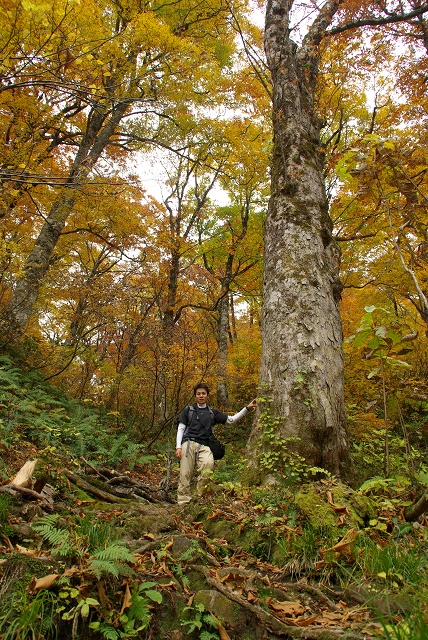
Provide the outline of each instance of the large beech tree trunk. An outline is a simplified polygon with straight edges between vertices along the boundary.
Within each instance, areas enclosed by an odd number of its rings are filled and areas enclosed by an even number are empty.
[[[310,465],[323,467],[338,476],[345,477],[349,464],[343,385],[343,364],[341,320],[338,307],[341,289],[338,273],[340,252],[333,238],[323,178],[323,156],[320,150],[320,125],[314,113],[313,98],[317,72],[317,46],[340,2],[331,2],[318,17],[300,49],[289,37],[289,12],[292,3],[286,0],[269,0],[267,5],[265,39],[266,55],[272,78],[274,141],[271,194],[265,230],[264,299],[262,313],[262,329],[263,343],[260,379],[260,394],[272,397],[271,408],[275,418],[280,418],[280,437],[298,436],[299,440],[294,446]],[[260,428],[256,424],[250,441],[252,447],[261,437]]]

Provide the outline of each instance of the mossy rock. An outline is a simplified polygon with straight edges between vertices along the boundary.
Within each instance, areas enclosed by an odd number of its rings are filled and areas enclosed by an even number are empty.
[[[2,580],[3,584],[2,589],[2,598],[4,599],[13,594],[17,590],[23,590],[27,588],[30,582],[33,577],[40,578],[49,574],[59,572],[59,565],[50,559],[43,560],[22,554],[18,553],[15,553],[2,557],[7,561],[2,564]]]
[[[225,540],[233,547],[239,547],[248,552],[253,553],[255,549],[259,546],[262,541],[262,538],[258,530],[252,527],[251,524],[246,524],[244,528],[240,531],[237,525],[229,520],[208,520],[205,525],[206,530],[211,538],[216,538]]]
[[[342,536],[344,532],[343,526],[338,525],[340,513],[328,502],[327,489],[314,484],[305,484],[301,488],[295,497],[295,504],[311,526],[318,530],[322,529],[334,539]],[[344,513],[344,525],[346,529],[353,528],[360,529],[367,525],[368,521],[377,515],[375,502],[369,497],[358,493],[345,485],[337,484],[328,489],[331,493],[334,504],[338,507],[346,507],[346,513]]]
[[[340,536],[340,530],[337,524],[337,515],[331,506],[316,488],[315,484],[304,484],[295,495],[295,503],[300,512],[315,530],[322,530],[333,538]]]
[[[138,539],[149,533],[155,535],[160,533],[172,531],[176,528],[176,523],[167,509],[150,504],[146,505],[140,505],[136,508],[129,510],[124,519],[124,536],[131,539]]]
[[[163,592],[163,603],[156,611],[156,622],[154,626],[154,640],[160,640],[177,638],[177,640],[183,638],[183,634],[181,629],[182,621],[185,615],[184,611],[187,604],[187,597],[179,592],[173,591],[171,592]]]
[[[242,627],[246,620],[246,613],[244,609],[221,593],[214,589],[207,589],[196,592],[193,603],[194,605],[201,604],[204,606],[205,610],[213,613],[216,618],[218,618],[223,625],[227,624],[228,627],[237,628],[242,628]]]
[[[378,513],[378,508],[375,501],[371,498],[362,494],[357,492],[353,492],[349,498],[350,503],[355,511],[365,524],[368,524],[369,520],[377,517]]]
[[[194,564],[201,560],[201,558],[205,556],[205,550],[201,547],[200,543],[197,539],[183,535],[175,537],[170,552],[172,557],[181,562],[184,562],[188,564]]]
[[[203,573],[192,568],[193,569],[186,569],[185,576],[189,583],[189,587],[192,592],[197,592],[203,590],[207,590],[208,586]]]
[[[249,611],[227,597],[223,594],[213,589],[209,589],[196,592],[193,605],[203,604],[205,611],[210,612],[219,620],[226,630],[230,638],[234,640],[258,640],[263,637],[263,631],[259,627],[257,619],[254,618]]]

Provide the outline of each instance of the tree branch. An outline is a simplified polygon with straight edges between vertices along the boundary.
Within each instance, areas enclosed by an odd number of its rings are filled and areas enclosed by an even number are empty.
[[[331,29],[325,32],[325,36],[331,36],[351,30],[366,26],[379,26],[408,21],[415,17],[421,16],[428,11],[428,4],[424,4],[413,11],[408,13],[399,15],[397,14],[386,16],[383,18],[368,18],[354,21]]]

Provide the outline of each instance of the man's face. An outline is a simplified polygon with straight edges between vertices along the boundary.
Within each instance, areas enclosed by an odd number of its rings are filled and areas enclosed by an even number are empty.
[[[195,393],[195,396],[197,403],[201,404],[205,404],[207,400],[208,396],[208,394],[206,390],[202,388],[198,388]]]

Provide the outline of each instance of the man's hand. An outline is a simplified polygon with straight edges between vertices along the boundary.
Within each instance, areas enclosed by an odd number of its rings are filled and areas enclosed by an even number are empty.
[[[246,406],[247,410],[254,409],[256,408],[257,403],[256,399],[254,399]]]
[[[176,458],[181,459],[182,455],[182,448],[180,447],[181,448],[176,448],[175,455]]]

